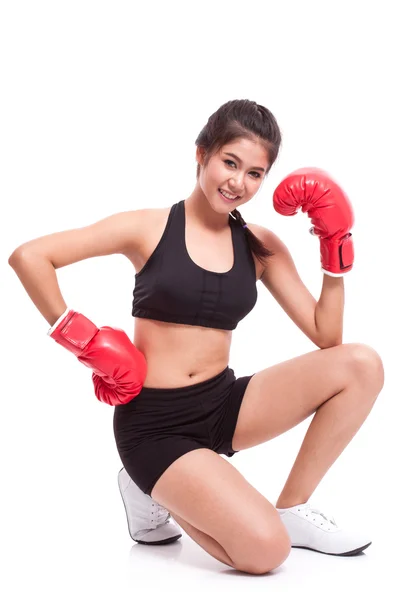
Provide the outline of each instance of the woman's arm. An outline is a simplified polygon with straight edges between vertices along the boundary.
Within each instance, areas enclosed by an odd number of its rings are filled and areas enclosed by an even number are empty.
[[[262,226],[248,223],[248,225],[256,236],[263,242],[265,246],[274,252],[274,256],[268,259],[267,265],[261,277],[261,281],[286,313],[306,336],[316,345],[320,348],[327,348],[341,343],[343,308],[343,296],[339,292],[343,278],[336,278],[325,275],[321,296],[318,302],[305,285],[300,277],[288,248],[276,234]]]
[[[52,326],[66,309],[67,305],[61,293],[56,274],[56,269],[91,257],[115,254],[126,254],[133,249],[137,248],[140,242],[140,236],[144,229],[143,216],[151,209],[134,211],[129,211],[113,215],[86,227],[51,234],[27,242],[18,247],[11,255],[8,262],[14,270],[34,304],[45,319]]]
[[[334,277],[324,274],[321,294],[315,309],[315,319],[317,330],[322,339],[326,339],[331,340],[331,345],[338,345],[342,343],[343,333],[344,297],[344,284],[343,277]]]

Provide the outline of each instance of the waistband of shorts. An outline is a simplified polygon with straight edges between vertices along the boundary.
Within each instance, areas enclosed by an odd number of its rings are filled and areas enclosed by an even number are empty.
[[[139,395],[141,397],[149,395],[152,397],[163,396],[161,397],[175,396],[193,392],[202,391],[206,389],[213,388],[224,381],[229,375],[234,379],[234,371],[228,366],[223,371],[209,379],[187,386],[175,388],[157,388],[143,387]]]

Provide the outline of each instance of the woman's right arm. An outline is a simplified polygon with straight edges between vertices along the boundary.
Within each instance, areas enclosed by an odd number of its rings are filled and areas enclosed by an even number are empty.
[[[140,246],[140,238],[144,230],[144,218],[151,209],[143,209],[118,213],[85,227],[55,233],[31,240],[16,248],[7,261],[16,273],[29,296],[39,311],[49,324],[53,326],[61,315],[66,311],[67,306],[61,293],[56,274],[56,269],[88,258],[113,254],[121,254],[126,255]]]

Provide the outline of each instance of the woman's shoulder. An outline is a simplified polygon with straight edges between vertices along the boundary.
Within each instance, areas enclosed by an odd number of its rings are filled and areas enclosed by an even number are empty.
[[[156,208],[155,207],[140,209],[135,212],[135,216],[138,220],[139,227],[137,229],[145,234],[149,231],[149,228],[153,228],[156,229],[165,227],[169,214],[171,210],[172,206]]]
[[[165,229],[172,206],[159,208],[147,208],[139,209],[130,213],[128,218],[131,223],[132,229],[132,235],[129,243],[125,248],[124,254],[134,265],[137,272],[141,269],[146,259],[152,252],[158,243]]]
[[[283,243],[281,239],[271,230],[265,227],[258,224],[250,223],[246,223],[251,232],[262,241],[264,245],[270,249],[275,251],[279,250]]]

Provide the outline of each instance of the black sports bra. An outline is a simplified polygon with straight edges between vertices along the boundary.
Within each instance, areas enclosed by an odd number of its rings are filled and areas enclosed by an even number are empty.
[[[218,273],[206,270],[193,262],[188,253],[185,241],[185,212],[184,199],[171,207],[166,226],[160,241],[142,269],[135,275],[135,286],[133,294],[132,316],[168,322],[231,330],[252,310],[257,301],[256,272],[254,261],[245,233],[239,222],[229,215],[229,223],[231,230],[234,253],[234,265],[228,272]]]

